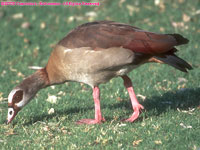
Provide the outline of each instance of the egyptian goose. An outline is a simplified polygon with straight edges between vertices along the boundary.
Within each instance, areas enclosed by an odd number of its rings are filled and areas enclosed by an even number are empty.
[[[115,77],[120,77],[124,80],[124,85],[128,91],[133,109],[133,114],[127,119],[123,121],[132,122],[137,119],[140,113],[140,110],[144,108],[138,101],[133,89],[131,79],[126,75],[131,71],[142,64],[150,62],[163,63],[170,65],[181,71],[185,72],[193,68],[188,63],[174,54],[178,50],[173,46],[176,46],[188,43],[187,39],[178,34],[159,34],[146,31],[126,24],[110,21],[98,21],[83,24],[73,30],[57,44],[51,54],[46,66],[25,79],[11,91],[8,97],[8,112],[7,123],[10,123],[21,109],[33,98],[40,89],[56,84],[60,84],[71,81],[81,82],[90,85],[93,89],[93,97],[95,105],[95,119],[83,119],[76,122],[79,124],[94,124],[101,123],[105,121],[101,113],[100,104],[100,95],[99,84],[108,82],[111,79]]]

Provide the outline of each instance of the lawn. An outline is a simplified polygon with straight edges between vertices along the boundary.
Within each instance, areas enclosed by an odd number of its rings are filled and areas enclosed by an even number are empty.
[[[100,6],[3,6],[0,7],[0,104],[0,150],[19,149],[77,149],[104,149],[110,149],[167,150],[171,149],[182,150],[200,150],[200,144],[200,45],[199,41],[200,37],[200,1],[196,0],[191,1],[181,0],[156,0],[152,1],[138,0],[131,1],[125,0],[91,0],[91,2],[100,2]],[[189,62],[194,68],[188,73],[183,73],[167,65],[155,64],[146,64],[136,69],[129,74],[133,82],[134,88],[140,102],[145,108],[137,121],[133,123],[128,123],[120,122],[120,120],[129,116],[132,112],[128,94],[122,83],[122,79],[118,78],[112,79],[109,83],[100,85],[101,93],[101,102],[102,112],[107,122],[99,125],[77,125],[73,123],[79,119],[94,117],[94,106],[92,98],[92,89],[87,85],[72,82],[60,85],[49,87],[40,91],[37,95],[18,115],[9,126],[5,122],[7,115],[7,97],[10,91],[26,77],[34,72],[29,66],[39,66],[44,67],[46,64],[53,46],[67,34],[73,28],[83,23],[96,20],[111,20],[130,24],[137,27],[154,32],[167,33],[179,33],[191,41],[186,45],[177,47],[179,50],[178,55]]]

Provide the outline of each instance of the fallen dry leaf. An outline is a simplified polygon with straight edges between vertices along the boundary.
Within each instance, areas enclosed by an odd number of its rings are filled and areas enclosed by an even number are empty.
[[[73,22],[75,18],[74,16],[70,16],[67,21],[69,23]]]
[[[130,17],[131,16],[132,16],[134,11],[134,7],[131,5],[126,5],[127,10],[128,9]]]
[[[165,10],[165,6],[163,2],[162,1],[159,5],[161,13],[162,12],[166,11]]]
[[[76,20],[76,21],[80,21],[84,20],[84,17],[80,16],[70,16],[67,20],[68,23],[70,23]],[[87,17],[91,17],[89,13]],[[86,12],[86,14],[87,14],[87,13]]]
[[[65,95],[67,94],[65,92],[61,91],[59,91],[58,95],[66,96]]]
[[[123,6],[121,5],[127,0],[120,0],[119,3],[119,7]]]
[[[12,18],[15,19],[20,19],[24,17],[23,13],[17,13],[13,15]]]
[[[133,14],[133,12],[139,12],[140,10],[140,8],[130,5],[126,5],[126,7],[128,10],[130,16],[134,15]]]
[[[1,77],[4,77],[7,72],[5,71],[7,70],[3,70],[1,74]]]
[[[191,115],[194,114],[195,108],[189,108],[189,110],[181,110],[178,108],[177,107],[178,112],[186,113]]]
[[[24,78],[26,76],[24,75],[20,72],[19,73],[18,71],[17,76],[20,77]]]
[[[116,99],[117,101],[121,101],[123,100],[119,97],[117,97]]]
[[[51,87],[51,89],[55,89],[55,86],[53,85],[49,87]]]
[[[9,66],[10,71],[15,72],[17,72],[17,69],[15,69],[10,66],[10,68]]]
[[[183,23],[185,22],[172,22],[172,26],[175,28],[179,28],[185,30],[187,30],[189,27],[188,26]]]
[[[140,94],[135,95],[140,98],[144,101],[146,98],[147,97]]]
[[[0,92],[0,101],[4,100],[3,99],[3,94],[4,93]]]
[[[154,5],[160,7],[160,11],[163,12],[165,11],[165,6],[163,1],[161,0],[154,0]]]
[[[36,66],[30,66],[27,68],[31,69],[36,70],[42,69],[44,67]]]
[[[4,141],[5,140],[1,140],[0,138],[0,143],[3,143]]]
[[[86,12],[85,15],[87,17],[97,17],[97,13],[93,11],[89,11],[91,12]]]
[[[49,95],[46,101],[51,102],[49,103],[55,104],[57,101],[57,97],[54,95]]]
[[[24,43],[29,43],[30,41],[26,38],[24,38]]]
[[[157,7],[160,3],[160,0],[154,0],[154,3]]]
[[[184,27],[184,23],[182,22],[172,22],[172,26],[176,28],[179,27]]]
[[[180,127],[181,126],[184,128],[191,129],[193,127],[189,125],[187,126],[182,123],[180,123]]]
[[[124,123],[120,124],[119,123],[119,127],[123,127],[127,125],[128,124],[122,124]]]
[[[62,133],[67,134],[67,130],[62,130],[61,129]]]
[[[50,108],[48,112],[48,114],[53,114],[55,112],[54,108]]]
[[[162,141],[161,140],[157,140],[153,142],[155,142],[155,144],[162,144]]]
[[[28,49],[28,45],[24,45],[25,50],[27,47]]]
[[[133,141],[133,146],[136,146],[140,144],[143,140],[136,140],[138,141]]]
[[[44,22],[43,21],[40,25],[40,28],[43,29],[46,27],[46,23]]]
[[[186,0],[178,0],[179,3],[182,3]]]
[[[163,32],[165,32],[165,28],[161,27],[160,26],[160,31]]]
[[[48,126],[46,126],[42,128],[44,129],[42,130],[46,131],[46,132],[50,130]]]
[[[188,82],[188,80],[182,77],[179,77],[177,83],[179,84]]]
[[[14,129],[9,129],[8,132],[5,133],[6,136],[12,135],[16,135],[18,134],[14,132]]]
[[[193,14],[195,15],[199,15],[200,13],[200,9],[198,10]]]
[[[84,18],[81,16],[77,16],[74,18],[78,21],[82,21]]]
[[[24,22],[21,24],[21,28],[26,29],[30,28],[30,23],[28,22]]]
[[[185,14],[183,14],[182,18],[184,22],[189,22],[191,18],[189,18],[191,17]]]

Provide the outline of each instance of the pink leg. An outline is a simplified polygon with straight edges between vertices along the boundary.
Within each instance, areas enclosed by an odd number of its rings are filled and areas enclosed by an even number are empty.
[[[98,124],[106,120],[102,117],[101,113],[100,104],[100,91],[98,87],[96,85],[93,89],[93,97],[95,105],[95,119],[83,119],[76,122],[78,124]]]
[[[139,116],[141,108],[142,109],[144,109],[144,107],[140,104],[139,103],[134,92],[131,80],[127,75],[123,76],[122,77],[124,81],[124,85],[128,91],[131,101],[132,107],[134,111],[130,118],[122,120],[128,122],[132,122],[136,120]]]

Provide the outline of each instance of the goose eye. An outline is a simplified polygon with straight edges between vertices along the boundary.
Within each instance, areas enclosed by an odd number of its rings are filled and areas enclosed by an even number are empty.
[[[13,111],[10,111],[9,114],[12,115]]]

